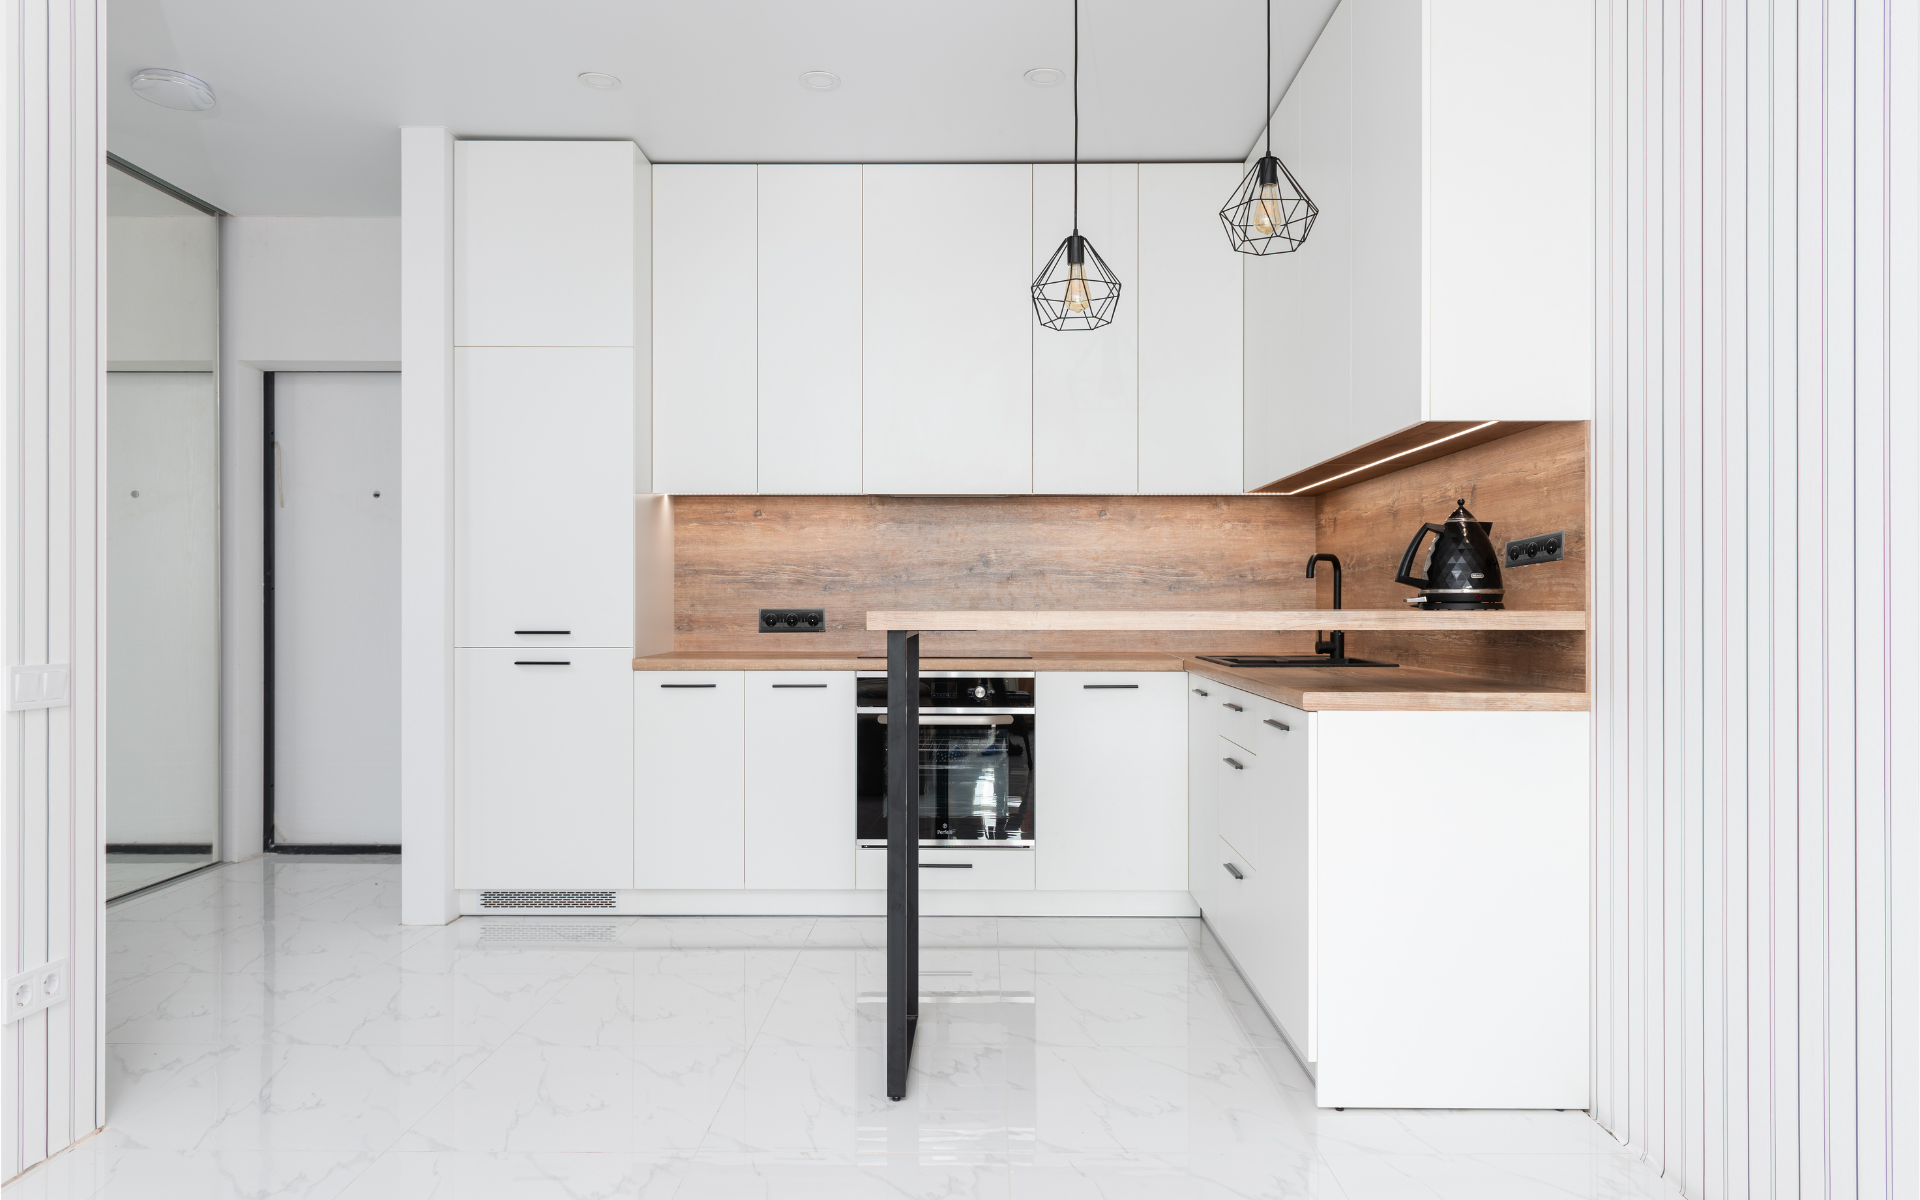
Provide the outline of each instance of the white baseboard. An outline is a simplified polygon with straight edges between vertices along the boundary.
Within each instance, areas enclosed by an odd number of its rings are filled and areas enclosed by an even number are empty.
[[[457,893],[461,915],[685,915],[884,916],[885,891],[871,890],[774,891],[770,890],[617,890],[612,908],[585,909],[482,909],[480,891],[464,889]],[[950,891],[923,889],[920,896],[922,916],[1067,916],[1198,917],[1199,908],[1187,891]]]

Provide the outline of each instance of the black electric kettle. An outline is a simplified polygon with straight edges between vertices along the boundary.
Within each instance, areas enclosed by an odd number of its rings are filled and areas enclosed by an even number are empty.
[[[1461,498],[1456,509],[1442,524],[1425,523],[1406,548],[1395,582],[1420,589],[1423,597],[1408,604],[1429,609],[1503,609],[1503,591],[1498,554],[1489,537],[1493,524],[1474,520]],[[1426,558],[1424,579],[1409,574],[1420,544],[1429,531],[1437,536]]]

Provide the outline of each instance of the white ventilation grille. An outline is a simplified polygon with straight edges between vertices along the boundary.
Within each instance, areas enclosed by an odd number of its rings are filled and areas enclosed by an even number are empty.
[[[481,891],[481,908],[486,909],[611,909],[615,906],[615,891],[567,891],[544,890],[540,891]]]

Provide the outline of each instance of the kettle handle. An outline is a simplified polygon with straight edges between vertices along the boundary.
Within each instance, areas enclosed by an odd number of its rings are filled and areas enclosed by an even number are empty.
[[[1446,532],[1443,524],[1426,523],[1417,532],[1405,551],[1399,567],[1395,582],[1417,588],[1425,588],[1429,581],[1424,578],[1415,578],[1410,574],[1416,552],[1428,531],[1438,535]]]

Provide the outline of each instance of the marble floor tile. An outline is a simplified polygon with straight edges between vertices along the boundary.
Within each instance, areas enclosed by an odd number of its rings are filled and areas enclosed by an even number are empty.
[[[433,928],[400,926],[395,863],[256,859],[162,886],[108,912],[107,1130],[10,1184],[6,1200],[280,1197],[297,1200],[793,1197],[993,1197],[997,1200],[1216,1200],[1281,1197],[1315,1200],[1675,1200],[1664,1183],[1582,1113],[1331,1110],[1205,925],[1177,918],[924,918],[919,1023],[907,1097],[884,1097],[885,925],[879,917],[474,917]]]
[[[871,1157],[852,1163],[833,1158],[775,1154],[701,1154],[693,1159],[674,1200],[891,1200],[1008,1200],[1008,1168],[1003,1161],[950,1162],[907,1155]]]
[[[141,977],[108,994],[106,1041],[111,1044],[160,1043],[246,1044],[263,1041],[280,1023],[309,1009],[329,993],[356,978],[345,972],[314,974],[286,972],[167,972]]]
[[[746,1056],[738,1047],[575,1047],[509,1046],[494,1053],[403,1137],[395,1149],[406,1151],[564,1152],[693,1150],[702,1143]]]
[[[113,1127],[127,1146],[154,1149],[232,1149],[384,1151],[487,1057],[485,1051],[464,1047],[316,1046],[251,1046],[238,1049],[167,1094],[164,1103],[145,1104]]]
[[[228,1150],[216,1151],[92,1148],[85,1144],[33,1171],[6,1189],[7,1200],[331,1200],[374,1163],[374,1155],[365,1152]]]
[[[274,1026],[270,1041],[314,1045],[496,1046],[507,1040],[566,985],[564,980],[536,975],[493,975],[406,971],[389,963],[366,971]]]
[[[340,1194],[342,1200],[670,1200],[680,1187],[690,1161],[683,1157],[611,1152],[478,1153],[394,1151],[384,1155]]]

